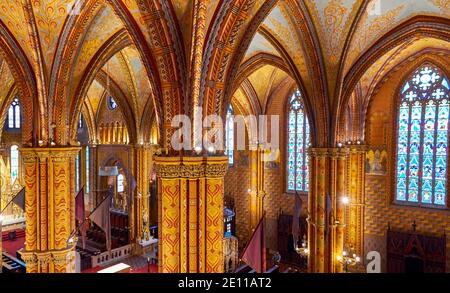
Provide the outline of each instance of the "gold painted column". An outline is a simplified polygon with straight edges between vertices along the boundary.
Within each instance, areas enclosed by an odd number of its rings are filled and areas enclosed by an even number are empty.
[[[349,199],[349,204],[345,215],[346,217],[346,231],[345,244],[348,248],[352,247],[357,255],[361,256],[363,254],[364,224],[364,197],[365,192],[364,188],[365,184],[365,161],[366,147],[362,145],[352,145],[348,147],[350,153],[347,165],[347,169],[348,175],[347,192]]]
[[[308,196],[308,238],[310,254],[308,260],[308,272],[321,273],[325,272],[326,243],[325,239],[326,219],[326,194],[328,185],[327,179],[328,155],[328,149],[309,149],[310,173],[310,188]]]
[[[342,254],[344,243],[344,214],[343,197],[345,197],[346,185],[346,161],[348,154],[348,150],[341,148],[314,148],[308,150],[310,163],[310,188],[308,198],[308,238],[310,254],[308,260],[308,271],[314,273],[341,272],[341,267],[337,260],[337,256]]]
[[[155,157],[155,168],[158,178],[158,207],[159,213],[158,217],[159,235],[159,272],[166,273],[219,273],[223,272],[223,218],[224,178],[228,165],[228,157]]]
[[[250,228],[252,232],[256,227],[263,216],[264,210],[264,198],[266,194],[264,190],[264,150],[258,145],[250,148]]]
[[[79,147],[56,147],[54,148],[24,148],[20,149],[24,165],[24,176],[26,192],[26,245],[22,256],[27,266],[27,273],[60,273],[73,271],[76,241],[69,243],[69,238],[75,227],[75,159],[80,149]]]
[[[345,226],[344,217],[344,211],[345,207],[343,199],[346,195],[346,162],[348,155],[348,150],[344,148],[337,148],[335,149],[330,149],[331,159],[330,177],[331,197],[332,204],[331,211],[331,215],[329,222],[331,233],[330,241],[328,246],[329,248],[329,272],[335,273],[339,273],[343,271],[343,265],[337,261],[338,256],[342,256],[344,245],[344,230]]]
[[[137,145],[135,150],[136,154],[136,165],[137,173],[136,171],[137,191],[137,214],[136,218],[137,228],[137,235],[136,240],[139,241],[149,236],[149,221],[150,217],[149,210],[150,209],[149,204],[150,193],[149,189],[151,165],[153,153],[152,147],[149,145]]]

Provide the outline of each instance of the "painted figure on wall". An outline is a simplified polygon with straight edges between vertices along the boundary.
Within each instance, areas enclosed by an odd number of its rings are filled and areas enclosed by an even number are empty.
[[[366,155],[366,160],[365,169],[367,174],[374,175],[385,175],[387,171],[387,154],[386,150],[382,150],[376,149],[378,150],[369,150]]]

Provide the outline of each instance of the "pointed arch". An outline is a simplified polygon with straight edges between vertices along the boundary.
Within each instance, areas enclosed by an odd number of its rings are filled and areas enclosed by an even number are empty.
[[[167,19],[174,16],[165,14],[161,1],[154,0],[138,2],[141,18],[145,21],[146,27],[151,37],[147,39],[131,13],[128,9],[123,1],[117,0],[109,0],[116,13],[123,22],[140,54],[144,65],[147,70],[154,94],[153,96],[157,118],[163,121],[160,121],[162,137],[165,144],[169,143],[172,133],[170,123],[173,116],[181,113],[186,102],[183,98],[183,86],[184,82],[181,74],[185,70],[181,68],[185,62],[178,60],[178,56],[183,56],[182,52],[179,52],[180,44],[175,29]]]
[[[71,115],[70,120],[69,138],[73,141],[76,137],[77,129],[76,125],[78,116],[77,113],[80,113],[86,95],[92,83],[96,78],[98,74],[102,71],[102,67],[115,55],[125,48],[131,45],[131,41],[125,29],[121,29],[107,40],[99,50],[94,58],[90,62],[85,73],[80,82],[73,100],[71,101],[70,110]]]
[[[306,151],[309,147],[311,139],[310,132],[310,125],[308,115],[307,116],[302,93],[297,88],[287,101],[286,110],[288,114],[287,117],[287,144],[286,151],[287,157],[286,161],[287,165],[287,175],[286,190],[289,192],[303,192],[307,193],[309,190],[309,158]]]
[[[23,121],[22,141],[24,145],[37,145],[37,130],[40,126],[37,118],[39,115],[39,110],[37,98],[37,88],[35,76],[31,65],[24,52],[16,40],[3,22],[0,19],[0,54],[6,62],[14,78],[20,98],[22,103],[24,120]],[[2,120],[6,110],[5,107],[9,107],[9,103],[3,105],[0,111]]]
[[[83,40],[84,36],[92,22],[93,19],[97,16],[96,12],[100,6],[104,5],[102,1],[90,0],[85,0],[79,8],[80,14],[76,13],[70,14],[66,20],[58,43],[54,60],[52,67],[49,91],[49,96],[54,97],[52,100],[53,105],[50,119],[52,119],[56,126],[53,140],[58,144],[63,145],[70,143],[75,144],[75,139],[76,131],[73,130],[76,124],[72,124],[70,114],[77,114],[81,111],[81,102],[76,113],[71,112],[71,108],[70,91],[67,82],[70,78],[73,64],[77,56],[79,47]],[[77,115],[72,116],[79,117]]]
[[[224,102],[225,94],[225,88],[231,64],[234,57],[240,48],[242,59],[251,42],[252,38],[260,24],[265,18],[278,1],[276,0],[265,1],[247,28],[247,32],[243,44],[238,44],[238,32],[246,22],[250,15],[248,12],[255,4],[255,0],[235,0],[233,1],[224,1],[213,21],[212,27],[207,36],[208,41],[205,47],[204,57],[204,61],[202,69],[200,102],[206,115],[215,113],[224,117],[227,109],[225,108],[231,98],[232,90],[232,81],[230,84],[230,91],[228,94],[228,102]]]
[[[404,22],[386,34],[367,50],[352,66],[343,80],[342,90],[336,103],[331,116],[332,120],[331,125],[332,129],[331,138],[334,144],[339,136],[339,122],[344,114],[346,106],[356,85],[364,74],[370,67],[373,63],[390,50],[401,44],[410,40],[421,36],[425,36],[443,40],[450,41],[450,26],[447,19],[434,16],[416,16]]]
[[[395,202],[405,202],[422,206],[446,207],[447,203],[448,165],[449,150],[448,146],[450,134],[449,130],[450,112],[450,83],[447,73],[433,63],[425,62],[408,74],[406,78],[399,86],[398,99],[395,110],[396,124],[396,159]]]
[[[124,118],[126,122],[130,137],[130,143],[137,143],[137,130],[135,117],[133,114],[132,108],[126,96],[120,87],[114,80],[110,79],[109,82],[110,89],[113,96],[123,114]],[[96,80],[105,88],[107,87],[107,74],[103,71],[99,71],[96,76]],[[107,98],[105,94],[102,99]],[[95,118],[98,119],[98,117]]]

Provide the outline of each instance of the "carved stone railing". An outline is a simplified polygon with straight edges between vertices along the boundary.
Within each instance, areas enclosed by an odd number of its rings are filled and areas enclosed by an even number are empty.
[[[105,252],[91,257],[92,261],[92,267],[95,267],[108,264],[112,262],[119,261],[126,258],[131,256],[132,250],[132,244],[115,249],[111,250],[111,254],[107,251]]]

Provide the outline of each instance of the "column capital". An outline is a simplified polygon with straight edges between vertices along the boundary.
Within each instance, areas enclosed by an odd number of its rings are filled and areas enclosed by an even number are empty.
[[[228,158],[222,156],[220,157],[155,157],[155,169],[158,176],[162,178],[197,178],[202,177],[217,178],[224,177],[228,167]]]
[[[313,157],[330,157],[335,158],[344,159],[348,156],[349,152],[349,150],[345,148],[309,148],[308,150],[308,154]]]
[[[27,264],[33,265],[37,265],[38,261],[38,258],[36,252],[32,251],[23,251],[19,254],[21,254],[21,257],[26,264],[29,265]]]
[[[55,265],[58,265],[63,266],[67,264],[67,257],[69,253],[74,249],[72,248],[69,249],[60,251],[55,251],[51,253],[52,257],[52,260]]]
[[[366,145],[347,145],[346,147],[352,155],[353,154],[357,154],[366,153],[368,146]]]
[[[329,151],[330,157],[335,158],[342,160],[346,159],[347,158],[349,154],[349,150],[345,148],[330,148]]]
[[[315,157],[327,157],[329,153],[329,149],[327,148],[308,148],[308,150],[307,151],[310,156]]]
[[[81,147],[57,147],[53,148],[43,147],[38,147],[36,148],[21,148],[19,149],[21,153],[22,158],[26,161],[33,160],[36,158],[44,159],[47,158],[61,158],[63,159],[73,157],[74,159],[81,149]]]

